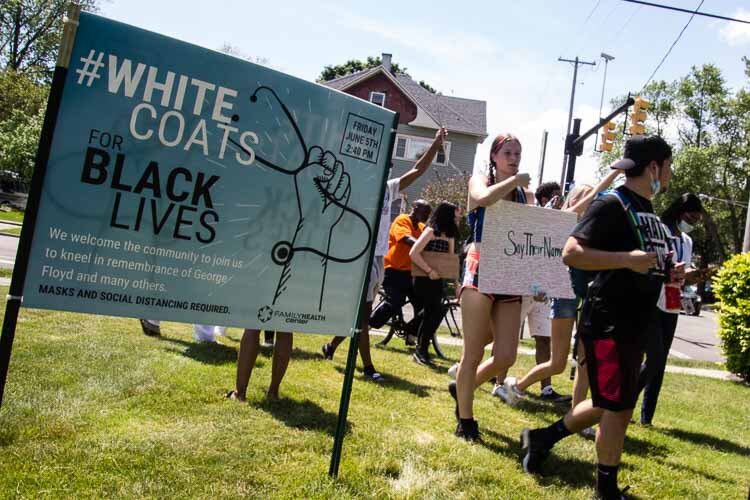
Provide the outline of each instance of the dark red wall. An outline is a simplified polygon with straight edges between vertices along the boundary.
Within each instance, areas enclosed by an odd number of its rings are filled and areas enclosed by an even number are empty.
[[[385,108],[399,113],[399,123],[404,124],[412,122],[417,117],[417,107],[409,98],[405,96],[391,80],[381,73],[379,73],[374,76],[349,88],[345,92],[365,100],[369,101],[370,97],[370,92],[381,92],[386,94]]]

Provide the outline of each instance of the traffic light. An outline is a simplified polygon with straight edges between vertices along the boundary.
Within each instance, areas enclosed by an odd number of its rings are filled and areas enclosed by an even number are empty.
[[[600,150],[608,152],[612,151],[613,147],[613,142],[615,139],[615,135],[614,131],[617,125],[611,121],[602,126],[601,139],[601,143]]]
[[[631,125],[629,128],[629,132],[633,135],[645,135],[645,122],[647,118],[647,111],[650,105],[648,101],[639,97],[636,97],[631,114]]]

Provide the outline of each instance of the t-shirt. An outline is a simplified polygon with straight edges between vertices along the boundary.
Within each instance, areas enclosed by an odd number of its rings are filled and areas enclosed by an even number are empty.
[[[686,232],[681,232],[680,236],[674,238],[674,262],[684,262],[687,270],[692,262],[693,244],[692,238]]]
[[[393,201],[397,199],[400,192],[399,188],[400,178],[388,180],[385,192],[375,250],[375,257],[385,256],[388,251],[389,230],[391,225],[391,205]]]
[[[590,248],[613,252],[623,252],[641,249],[647,252],[657,252],[657,266],[646,274],[640,274],[628,269],[597,271],[592,286],[594,296],[602,300],[603,305],[616,316],[619,321],[642,327],[649,318],[660,292],[666,270],[665,257],[668,251],[667,241],[669,236],[659,218],[654,214],[651,202],[625,187],[621,186],[615,190],[622,195],[622,199],[611,192],[606,193],[595,199],[571,234]]]
[[[408,236],[410,236],[416,240],[421,234],[425,224],[418,223],[416,228],[413,224],[411,218],[408,214],[402,214],[397,216],[390,228],[388,243],[389,243],[388,250],[384,260],[384,267],[402,271],[411,271],[411,260],[409,254],[411,247],[402,240]]]

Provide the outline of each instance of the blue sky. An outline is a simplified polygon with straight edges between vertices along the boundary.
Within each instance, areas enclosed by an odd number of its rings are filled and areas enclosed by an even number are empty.
[[[536,185],[542,130],[550,131],[544,180],[559,180],[572,79],[572,64],[557,62],[558,57],[598,62],[596,67],[583,66],[579,70],[574,116],[583,118],[583,130],[594,124],[598,115],[604,69],[601,51],[615,56],[607,71],[604,115],[609,110],[609,98],[640,90],[688,19],[690,15],[614,0],[571,0],[468,2],[383,1],[375,3],[333,2],[285,2],[112,0],[102,5],[101,15],[215,50],[227,42],[249,56],[265,58],[274,68],[313,81],[325,65],[387,52],[417,80],[424,80],[445,94],[487,101],[489,139],[480,146],[476,162],[484,162],[492,135],[510,131],[521,137],[524,149],[521,169],[530,173]],[[696,16],[654,78],[669,81],[687,74],[692,65],[717,64],[732,89],[747,85],[741,57],[750,54],[750,26]],[[705,0],[701,11],[750,20],[750,6],[746,0]],[[593,137],[586,142],[584,156],[579,159],[576,180],[587,183],[595,178],[596,158]],[[662,3],[688,9],[698,7],[699,0],[658,0]]]

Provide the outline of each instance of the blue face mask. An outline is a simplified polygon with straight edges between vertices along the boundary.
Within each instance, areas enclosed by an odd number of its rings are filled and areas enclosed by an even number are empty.
[[[659,179],[658,178],[654,180],[651,180],[650,184],[650,188],[653,195],[654,195],[658,194],[661,190],[661,183]]]
[[[652,194],[653,195],[654,195],[658,194],[661,190],[661,183],[658,175],[656,178],[651,180],[650,183],[650,187]]]

